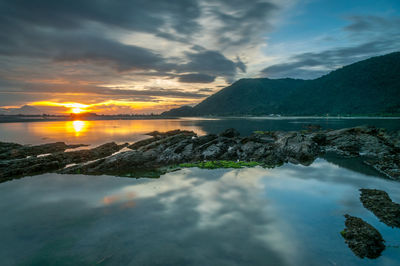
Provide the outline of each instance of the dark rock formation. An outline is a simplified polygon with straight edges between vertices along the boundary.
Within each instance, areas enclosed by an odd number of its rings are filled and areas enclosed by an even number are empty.
[[[385,248],[384,241],[380,233],[372,226],[360,218],[351,216],[347,214],[345,216],[346,219],[345,224],[346,227],[341,233],[347,244],[354,254],[361,258],[366,257],[372,259],[379,257]]]
[[[8,143],[0,142],[0,160],[20,159],[25,158],[29,156],[35,156],[39,155],[65,151],[67,149],[71,149],[80,147],[85,146],[89,146],[82,144],[72,145],[68,145],[63,142],[59,142],[39,145],[32,146],[26,145],[22,145],[14,143]]]
[[[198,137],[194,132],[180,131],[168,132],[163,134],[151,132],[152,138],[141,141],[129,146],[133,150],[121,153],[114,156],[83,165],[79,165],[68,168],[62,169],[61,173],[107,174],[120,175],[132,175],[136,171],[141,171],[155,169],[190,162],[196,162],[206,160],[229,160],[256,161],[269,166],[279,165],[286,162],[298,163],[308,165],[315,159],[319,152],[317,144],[306,136],[298,132],[275,132],[270,135],[256,134],[248,137],[240,138],[236,130],[230,129],[218,135],[208,135]]]
[[[259,131],[249,136],[241,137],[235,129],[229,129],[217,135],[211,134],[203,136],[197,136],[194,132],[177,130],[161,133],[157,131],[149,133],[151,137],[128,146],[129,150],[109,156],[123,147],[113,143],[86,151],[66,152],[56,152],[45,157],[5,160],[0,158],[0,177],[4,180],[15,177],[50,171],[57,171],[61,173],[106,174],[125,176],[135,176],[139,173],[158,170],[182,163],[190,163],[208,160],[223,160],[257,162],[261,165],[273,167],[288,162],[299,164],[308,165],[312,163],[316,157],[327,152],[333,152],[344,157],[353,156],[368,156],[367,160],[375,169],[379,169],[392,179],[398,178],[399,164],[395,163],[387,164],[386,161],[399,159],[399,134],[387,134],[384,130],[367,127],[358,127],[349,129],[333,130],[317,130],[313,128],[307,131],[293,132],[270,131],[264,132]],[[4,153],[8,153],[7,149],[19,149],[18,144],[3,144],[0,149]],[[70,163],[78,164],[63,168]],[[96,153],[97,148],[105,152]]]
[[[380,129],[373,127],[356,127],[346,129],[336,130],[316,133],[314,141],[316,141],[326,151],[334,152],[343,156],[362,156],[364,158],[364,163],[372,167],[393,180],[400,180],[400,132],[387,133],[384,129]]]
[[[106,157],[111,155],[127,145],[128,144],[118,145],[114,143],[108,143],[92,149],[75,151],[65,152],[59,152],[53,153],[47,156],[8,160],[0,160],[0,182],[24,176],[38,174],[55,171],[64,167],[69,164],[82,163]]]
[[[373,189],[360,189],[361,193],[360,199],[364,206],[366,208],[375,214],[382,222],[391,227],[396,227],[400,228],[400,204],[393,202],[387,193],[384,191]]]

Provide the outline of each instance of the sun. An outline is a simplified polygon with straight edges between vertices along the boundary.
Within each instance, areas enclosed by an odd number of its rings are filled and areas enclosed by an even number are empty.
[[[72,113],[77,114],[84,112],[84,110],[80,108],[74,108],[70,111],[72,111]]]

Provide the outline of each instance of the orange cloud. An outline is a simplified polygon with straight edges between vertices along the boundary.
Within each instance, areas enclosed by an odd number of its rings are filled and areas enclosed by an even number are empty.
[[[46,109],[46,107],[56,107],[56,112],[59,113],[69,114],[70,113],[76,113],[92,112],[102,114],[134,113],[161,112],[171,107],[175,107],[177,104],[174,99],[164,98],[165,99],[153,102],[128,101],[120,100],[110,100],[98,102],[96,103],[86,104],[75,102],[67,102],[45,101],[40,101],[29,103],[29,105],[37,106]]]

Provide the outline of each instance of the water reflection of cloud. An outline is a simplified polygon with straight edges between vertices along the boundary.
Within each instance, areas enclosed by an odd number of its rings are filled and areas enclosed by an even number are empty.
[[[118,204],[123,208],[131,208],[135,206],[136,204],[134,200],[135,196],[136,198],[136,193],[132,191],[130,192],[115,194],[103,197],[102,202],[105,206],[111,205]]]
[[[171,173],[163,176],[153,184],[148,183],[128,186],[124,187],[119,193],[123,194],[133,190],[137,197],[145,201],[152,200],[158,200],[164,207],[163,215],[173,215],[179,219],[186,216],[181,205],[191,203],[190,213],[196,212],[196,219],[191,230],[208,232],[216,230],[226,230],[232,226],[233,237],[241,231],[246,230],[248,239],[257,239],[264,248],[270,249],[284,260],[286,264],[293,264],[298,258],[299,245],[291,233],[290,226],[278,217],[273,206],[269,204],[268,199],[264,195],[265,184],[260,181],[268,170],[256,171],[252,169],[230,170],[213,170],[186,169],[182,171]],[[248,174],[247,170],[253,173]]]
[[[76,254],[76,264],[91,264],[109,256],[109,263],[116,265],[168,264],[227,265],[237,264],[256,265],[323,265],[329,259],[346,263],[348,258],[355,259],[343,242],[338,233],[343,227],[343,213],[348,212],[365,217],[389,239],[390,231],[382,229],[382,225],[359,203],[357,190],[359,185],[374,186],[387,190],[394,199],[400,188],[385,180],[366,176],[334,166],[323,160],[318,160],[309,167],[297,166],[289,164],[273,169],[260,168],[204,170],[193,168],[167,174],[158,179],[132,179],[101,176],[65,175],[50,174],[8,182],[0,185],[0,211],[8,216],[0,222],[0,234],[12,249],[0,245],[0,255],[6,262],[17,258],[17,262],[32,261],[45,253],[48,260],[58,258],[68,254]],[[16,247],[24,247],[28,251],[21,255]],[[345,265],[354,265],[358,260],[353,260]],[[337,258],[338,254],[344,258]]]

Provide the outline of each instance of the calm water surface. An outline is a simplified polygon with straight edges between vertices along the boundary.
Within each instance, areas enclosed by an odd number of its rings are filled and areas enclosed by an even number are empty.
[[[134,179],[105,176],[64,175],[48,174],[20,179],[0,184],[0,251],[1,265],[256,265],[400,265],[400,230],[387,227],[361,205],[358,188],[376,188],[386,190],[394,200],[400,203],[400,187],[398,183],[359,173],[338,166],[319,158],[309,167],[288,164],[272,170],[259,168],[227,170],[213,170],[187,169],[167,174],[158,179]],[[388,246],[380,258],[373,260],[356,258],[345,244],[339,232],[344,228],[344,217],[346,213],[363,218],[381,232]]]
[[[281,118],[257,117],[255,118],[223,118],[219,119],[195,118],[170,119],[154,120],[111,120],[89,121],[67,121],[45,122],[1,123],[0,124],[0,141],[14,142],[26,144],[49,143],[47,142],[63,141],[67,143],[80,143],[97,145],[112,141],[121,142],[134,142],[144,138],[143,134],[156,130],[161,131],[165,131],[177,129],[192,130],[201,135],[209,133],[218,133],[228,128],[235,128],[243,135],[248,135],[257,130],[303,130],[307,124],[317,124],[326,129],[334,129],[364,125],[372,125],[385,128],[389,130],[400,130],[400,119],[369,119],[354,118],[348,119],[326,118]]]
[[[105,176],[66,175],[48,174],[0,183],[0,265],[206,265],[400,265],[400,230],[387,227],[361,205],[358,188],[374,188],[386,190],[394,200],[400,202],[400,184],[380,178],[375,171],[360,165],[357,161],[328,157],[316,160],[310,167],[297,166],[289,164],[271,170],[259,168],[229,170],[225,169],[215,170],[187,169],[167,174],[158,179],[134,179]],[[95,145],[111,141],[122,142],[132,142],[145,138],[143,134],[153,130],[164,131],[178,129],[193,130],[199,134],[216,133],[231,127],[238,129],[244,136],[256,130],[301,130],[308,124],[318,124],[325,128],[335,129],[360,125],[373,125],[391,130],[400,130],[400,120],[396,119],[254,118],[209,119],[199,118],[181,119],[154,120],[72,121],[15,123],[0,124],[0,140],[31,144],[59,141],[70,143],[85,143]],[[347,247],[339,232],[344,229],[344,217],[346,213],[363,218],[379,230],[386,241],[387,248],[379,259],[373,260],[356,258]]]

